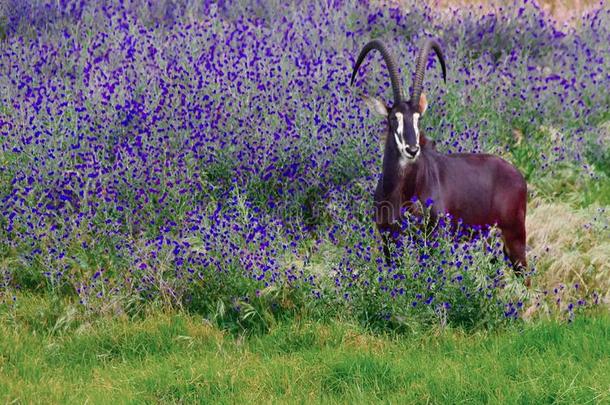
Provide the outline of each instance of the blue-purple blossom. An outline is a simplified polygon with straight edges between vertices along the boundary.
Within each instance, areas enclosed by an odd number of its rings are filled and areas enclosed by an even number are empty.
[[[480,238],[443,216],[432,230],[423,217],[405,217],[402,226],[407,232],[395,253],[400,265],[388,267],[380,257],[380,239],[372,223],[372,198],[382,161],[378,138],[384,126],[360,104],[357,91],[385,94],[387,73],[375,63],[365,64],[352,89],[347,84],[356,53],[367,39],[380,36],[396,51],[402,76],[409,79],[421,39],[433,34],[441,39],[450,67],[450,86],[443,86],[432,58],[426,86],[432,102],[421,127],[443,153],[491,152],[510,156],[528,177],[550,175],[565,164],[591,168],[585,157],[585,139],[607,111],[610,82],[608,50],[609,11],[601,6],[585,16],[580,31],[562,27],[526,0],[500,14],[491,13],[480,18],[470,14],[438,15],[425,7],[382,6],[369,1],[287,2],[274,11],[256,1],[200,2],[195,1],[75,0],[7,1],[0,43],[0,256],[16,255],[18,267],[0,270],[0,289],[70,285],[86,308],[98,309],[105,300],[127,296],[195,306],[199,300],[230,299],[236,309],[249,299],[264,299],[274,287],[303,291],[308,299],[355,308],[366,296],[376,317],[389,320],[411,310],[429,319],[461,320],[481,311],[482,305],[513,319],[522,306],[508,303],[500,293],[506,273],[500,238],[484,229]],[[542,147],[540,127],[559,127],[553,147]],[[511,146],[511,129],[522,131],[531,150]],[[433,209],[434,200],[421,195],[410,202]],[[496,120],[480,115],[483,103]],[[23,277],[25,267],[37,277]]]

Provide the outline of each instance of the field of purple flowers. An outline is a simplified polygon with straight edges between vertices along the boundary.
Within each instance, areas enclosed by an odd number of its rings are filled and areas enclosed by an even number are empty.
[[[357,0],[309,2],[239,0],[215,3],[186,0],[137,1],[129,0],[10,0],[0,7],[0,299],[9,304],[23,291],[41,291],[78,301],[85,311],[130,313],[149,303],[185,308],[230,325],[266,325],[279,317],[305,311],[318,316],[348,316],[377,324],[407,327],[413,323],[493,325],[517,318],[528,308],[548,306],[569,317],[579,308],[599,302],[600,271],[610,278],[606,263],[591,260],[588,276],[568,276],[556,286],[533,283],[539,292],[529,291],[506,270],[497,235],[457,243],[440,224],[431,234],[410,231],[397,268],[384,264],[372,219],[372,192],[381,167],[383,125],[359,100],[362,93],[389,96],[389,79],[379,56],[370,59],[350,89],[348,79],[361,46],[372,38],[382,38],[393,50],[408,89],[420,40],[433,35],[441,40],[448,63],[448,81],[445,86],[431,57],[425,88],[431,105],[421,125],[442,151],[494,152],[515,164],[527,176],[531,201],[566,203],[570,209],[595,209],[590,226],[605,238],[594,242],[609,247],[607,209],[610,199],[610,9],[602,3],[574,26],[560,25],[527,0],[499,13],[438,12],[413,1],[399,6]]]

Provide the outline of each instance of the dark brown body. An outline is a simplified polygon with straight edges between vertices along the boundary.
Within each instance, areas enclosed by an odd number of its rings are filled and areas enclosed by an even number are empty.
[[[526,233],[525,224],[527,193],[527,185],[521,173],[512,165],[499,157],[487,154],[452,154],[446,155],[438,153],[429,142],[423,146],[420,155],[414,162],[400,165],[400,158],[393,142],[387,142],[383,165],[383,175],[378,184],[375,194],[376,216],[375,221],[380,232],[385,235],[389,232],[397,232],[400,228],[401,208],[416,213],[417,205],[412,203],[413,197],[423,203],[430,199],[434,202],[431,208],[433,215],[448,213],[456,220],[461,219],[466,226],[482,226],[497,225],[501,231],[505,245],[505,250],[517,272],[526,267],[525,246]],[[390,253],[385,245],[386,257]]]

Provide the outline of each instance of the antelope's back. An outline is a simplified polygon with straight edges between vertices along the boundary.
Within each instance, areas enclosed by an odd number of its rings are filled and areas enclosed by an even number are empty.
[[[501,225],[513,221],[517,218],[524,217],[527,192],[527,185],[522,175],[513,165],[497,156],[486,154],[452,154],[447,156],[439,162],[442,166],[440,179],[447,211],[453,215],[463,219],[465,223],[473,225],[497,224]]]

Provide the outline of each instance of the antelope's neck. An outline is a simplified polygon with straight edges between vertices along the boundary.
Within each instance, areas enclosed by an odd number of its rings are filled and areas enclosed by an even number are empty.
[[[383,193],[388,197],[400,198],[402,203],[409,200],[415,193],[418,174],[422,169],[425,158],[421,152],[420,155],[414,162],[403,161],[397,148],[394,146],[392,150],[386,150],[383,163]]]

